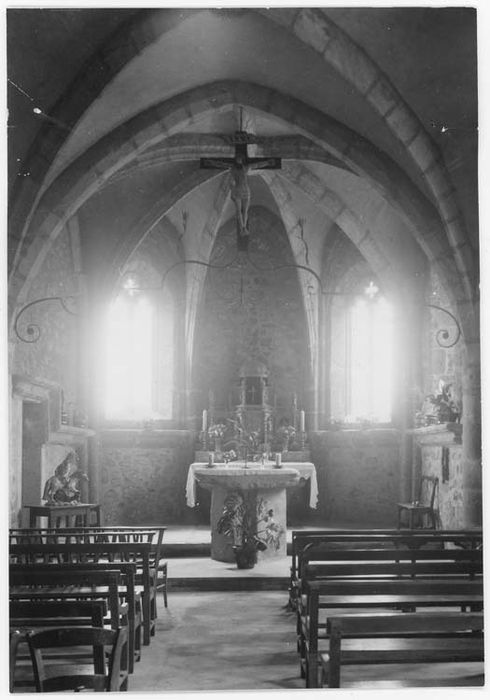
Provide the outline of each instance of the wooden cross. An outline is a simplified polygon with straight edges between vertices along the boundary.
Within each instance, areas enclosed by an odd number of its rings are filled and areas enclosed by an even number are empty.
[[[248,156],[248,144],[253,142],[253,136],[244,131],[238,131],[234,133],[233,142],[235,149],[235,154],[233,158],[200,158],[200,167],[206,169],[230,169],[232,180],[231,196],[236,205],[238,229],[237,233],[238,250],[246,251],[248,247],[249,234],[248,227],[248,211],[250,203],[250,190],[247,178],[249,170],[266,169],[281,169],[281,158],[273,157],[268,158],[252,157]]]

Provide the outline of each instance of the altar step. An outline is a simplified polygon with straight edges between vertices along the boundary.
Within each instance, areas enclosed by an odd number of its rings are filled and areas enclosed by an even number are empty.
[[[169,596],[173,590],[186,591],[227,591],[250,590],[280,590],[287,591],[289,583],[289,575],[290,557],[282,557],[258,561],[253,569],[238,569],[235,563],[219,562],[207,557],[168,558],[168,582]]]
[[[164,547],[164,554],[165,558],[199,558],[210,557],[211,549],[210,543],[166,543]]]
[[[183,558],[202,558],[211,556],[211,543],[173,543],[164,545],[164,557],[168,559]],[[290,541],[287,545],[287,553],[290,557],[292,550],[292,545]]]
[[[168,594],[170,597],[173,591],[186,592],[212,592],[221,591],[225,592],[246,590],[251,591],[270,590],[283,591],[287,594],[289,579],[280,577],[245,577],[238,575],[234,579],[226,578],[169,578],[168,587]]]

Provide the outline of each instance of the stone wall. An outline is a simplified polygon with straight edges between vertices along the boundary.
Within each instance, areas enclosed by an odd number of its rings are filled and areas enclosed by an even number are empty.
[[[447,481],[443,477],[443,446],[432,445],[422,447],[422,468],[423,474],[439,477],[439,485],[436,494],[435,507],[438,511],[439,517],[439,528],[444,529],[455,529],[464,527],[463,508],[462,461],[462,445],[445,448],[449,450],[447,470],[448,476]]]
[[[462,337],[452,346],[457,337],[457,326],[449,315],[432,306],[428,315],[427,344],[422,357],[423,362],[424,388],[425,393],[438,393],[439,381],[452,385],[451,390],[452,396],[460,409],[462,408],[462,375],[464,344]],[[427,303],[446,309],[453,314],[457,313],[453,306],[437,275],[432,271]],[[442,336],[445,330],[448,334],[447,340]]]
[[[434,506],[438,514],[438,527],[442,529],[455,529],[465,527],[463,507],[463,450],[461,442],[462,427],[459,423],[434,425],[413,431],[420,465],[420,474],[437,477],[439,482],[435,498]]]
[[[59,301],[47,301],[31,307],[20,317],[18,327],[19,334],[30,341],[40,333],[37,342],[23,342],[12,332],[10,336],[9,372],[10,378],[9,480],[9,521],[12,526],[20,526],[22,504],[31,499],[38,500],[43,478],[41,441],[37,440],[33,450],[33,430],[25,420],[24,400],[34,401],[45,404],[44,409],[48,412],[49,388],[58,387],[62,388],[66,402],[77,404],[80,360],[78,318],[64,310]],[[54,244],[34,280],[27,296],[26,303],[46,297],[71,295],[77,292],[78,281],[74,272],[73,252],[68,235],[61,235]],[[22,492],[22,470],[26,470],[24,487],[36,483],[36,495]],[[57,414],[49,417],[49,430],[53,430],[60,418],[59,401],[56,408]],[[34,335],[26,334],[30,323],[34,329]],[[48,417],[46,417],[46,440],[48,436]],[[19,379],[24,387],[19,388]]]
[[[354,430],[322,431],[310,435],[312,461],[316,464],[319,487],[319,518],[337,524],[357,523],[361,526],[396,527],[397,521],[397,510],[395,505],[398,500],[400,452],[400,436],[397,430]]]
[[[188,516],[185,500],[185,486],[188,467],[193,460],[194,450],[194,435],[188,431],[105,430],[101,432],[98,450],[99,472],[98,490],[104,525],[125,525],[183,523]]]
[[[228,410],[238,403],[238,382],[240,366],[253,359],[262,362],[269,369],[271,388],[270,401],[277,404],[277,414],[290,410],[292,393],[297,393],[300,406],[304,404],[303,392],[308,365],[308,351],[306,317],[296,270],[288,267],[293,261],[290,247],[285,233],[276,220],[262,208],[253,208],[250,217],[251,235],[249,257],[238,258],[232,266],[221,269],[212,268],[207,271],[205,295],[197,318],[194,385],[200,396],[198,411],[208,407],[208,390],[213,390],[217,409]],[[231,261],[229,250],[235,246],[236,231],[234,225],[225,227],[219,232],[212,257],[213,265],[222,266]]]
[[[10,360],[10,372],[20,375],[58,383],[63,389],[66,402],[77,402],[77,387],[79,360],[78,318],[64,310],[58,301],[49,301],[33,306],[22,315],[19,324],[19,331],[25,336],[26,325],[30,323],[39,325],[40,335],[38,342],[24,343],[12,334],[13,345]],[[27,302],[46,297],[69,295],[77,292],[77,281],[75,277],[70,240],[66,234],[58,238],[33,282],[30,289]],[[77,309],[73,304],[70,308]]]

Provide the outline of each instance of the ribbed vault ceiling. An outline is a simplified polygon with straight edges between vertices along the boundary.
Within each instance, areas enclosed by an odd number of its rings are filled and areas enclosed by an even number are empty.
[[[417,276],[429,251],[423,240],[429,226],[431,236],[440,236],[436,193],[399,137],[404,125],[383,115],[319,49],[315,22],[294,33],[265,10],[22,10],[8,11],[9,151],[12,230],[11,264],[18,267],[23,255],[42,256],[44,250],[32,231],[55,237],[56,224],[46,224],[48,210],[62,222],[77,213],[86,258],[108,270],[119,270],[151,231],[172,238],[176,256],[209,258],[218,228],[234,217],[227,172],[199,170],[200,156],[232,156],[229,138],[240,127],[264,140],[249,148],[250,155],[278,155],[283,157],[283,170],[258,172],[251,175],[252,206],[264,207],[282,220],[297,262],[322,272],[330,231],[343,231],[387,284],[395,284],[399,275]],[[382,8],[317,10],[341,32],[331,40],[355,47],[359,75],[373,65],[389,81],[434,142],[455,186],[466,238],[477,242],[476,161],[477,136],[476,63],[473,13],[460,8],[444,10]],[[220,99],[227,92],[237,95],[236,99]],[[44,115],[33,114],[33,107],[39,107]],[[21,282],[15,292],[23,296]]]

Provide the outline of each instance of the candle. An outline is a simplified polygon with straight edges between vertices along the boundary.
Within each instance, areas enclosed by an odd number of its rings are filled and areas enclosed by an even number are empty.
[[[202,417],[202,430],[204,433],[207,429],[207,424],[208,414],[207,410],[203,410]]]
[[[208,457],[208,466],[213,466],[214,464],[214,454],[213,452],[209,452]]]
[[[282,458],[281,453],[276,453],[275,456],[275,463],[277,467],[281,466],[282,462]]]
[[[305,432],[305,412],[306,411],[302,410],[300,412],[300,430],[301,432]]]

